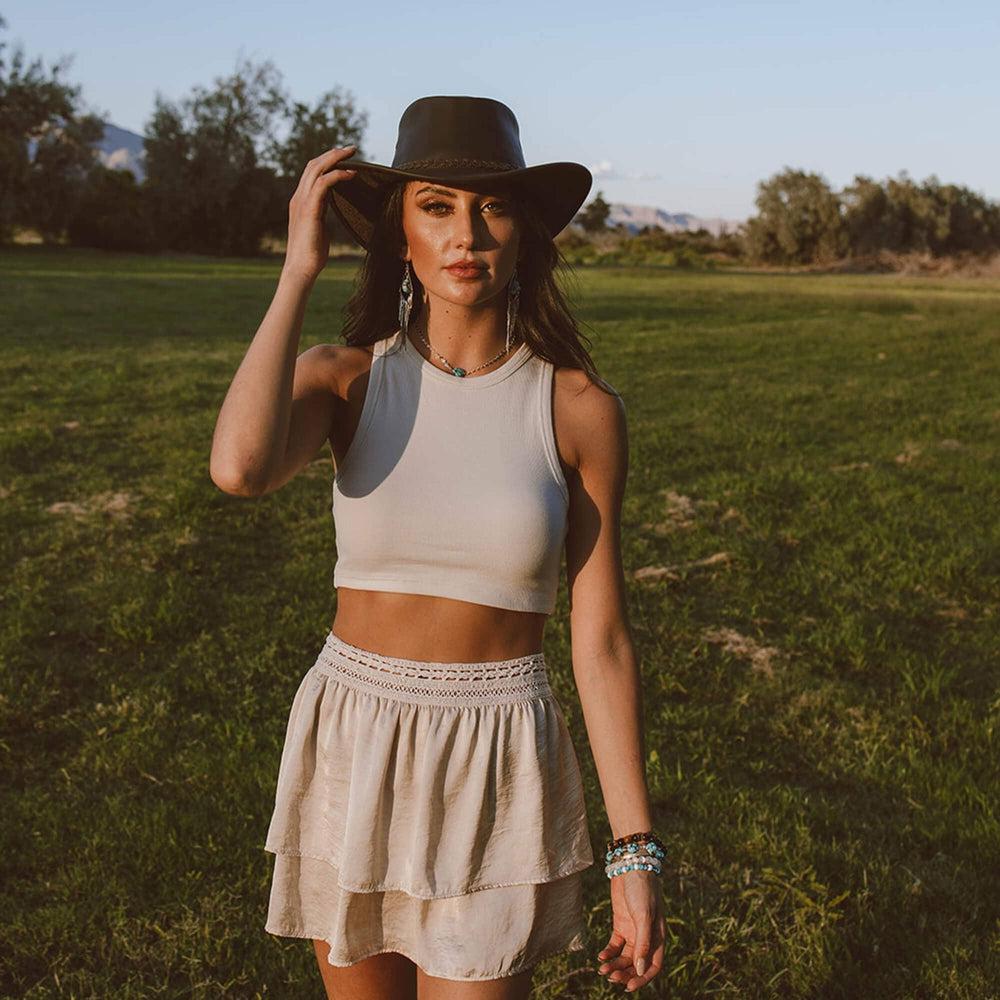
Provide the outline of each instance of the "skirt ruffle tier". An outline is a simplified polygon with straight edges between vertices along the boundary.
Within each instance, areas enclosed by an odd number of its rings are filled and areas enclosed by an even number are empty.
[[[513,974],[552,954],[584,948],[582,872],[593,863],[580,769],[563,713],[550,687],[543,654],[477,663],[443,663],[389,657],[353,646],[330,632],[316,661],[301,681],[290,708],[266,850],[276,855],[266,930],[275,935],[321,939],[330,943],[330,964],[344,966],[385,950],[406,954],[430,975],[478,981]]]

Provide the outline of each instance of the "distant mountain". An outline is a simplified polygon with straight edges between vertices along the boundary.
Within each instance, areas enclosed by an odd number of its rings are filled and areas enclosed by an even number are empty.
[[[132,172],[137,182],[141,183],[145,176],[144,164],[145,160],[144,138],[140,135],[106,122],[103,136],[95,145],[101,162],[107,167],[113,169],[126,169]]]
[[[93,144],[101,163],[111,169],[126,169],[132,172],[137,182],[141,183],[145,175],[144,164],[145,160],[144,137],[135,133],[121,128],[109,122],[104,122],[104,133],[101,139]],[[27,139],[27,149],[29,161],[33,161],[37,143],[34,139]]]
[[[607,222],[608,226],[623,225],[630,233],[635,234],[645,226],[658,227],[668,232],[690,232],[703,228],[715,236],[725,233],[734,233],[743,221],[718,218],[707,218],[695,216],[689,213],[670,213],[652,206],[612,203]]]

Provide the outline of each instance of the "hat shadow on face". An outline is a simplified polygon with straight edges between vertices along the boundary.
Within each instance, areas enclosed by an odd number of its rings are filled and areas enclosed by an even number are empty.
[[[470,193],[483,199],[483,205],[488,205],[493,198],[503,202],[504,210],[498,218],[510,217],[514,220],[513,233],[507,232],[499,240],[492,232],[483,240],[474,237],[474,245],[464,247],[468,253],[495,250],[511,242],[515,242],[517,259],[521,259],[524,238],[548,239],[542,224],[527,202],[527,193],[509,180],[498,182],[486,182],[481,179],[457,185],[430,178],[429,183],[445,191],[466,194]],[[395,195],[396,203],[391,209],[383,203],[376,229],[383,234],[380,242],[383,250],[391,244],[395,250],[398,242],[398,254],[403,260],[408,243],[405,226],[407,218],[412,223],[421,214],[413,192],[420,192],[427,182],[422,180],[409,180],[390,186],[390,193]],[[450,200],[442,194],[439,201],[446,202]],[[435,201],[433,196],[426,199],[425,204]],[[373,236],[373,241],[378,240],[377,231]]]
[[[389,242],[395,242],[395,238],[404,239],[403,221],[407,197],[414,188],[418,191],[427,183],[446,191],[469,192],[481,196],[490,196],[507,201],[517,221],[519,238],[529,229],[535,230],[538,237],[545,239],[549,238],[529,190],[511,178],[486,179],[479,177],[459,183],[433,178],[401,178],[383,175],[381,181],[370,186],[374,200],[371,210],[374,220],[368,231],[366,250],[370,251],[379,231],[383,232],[382,245],[387,246],[385,235],[387,229],[393,231]],[[387,213],[389,196],[395,196],[396,205]],[[534,226],[528,217],[533,216]],[[361,224],[367,223],[367,217]]]

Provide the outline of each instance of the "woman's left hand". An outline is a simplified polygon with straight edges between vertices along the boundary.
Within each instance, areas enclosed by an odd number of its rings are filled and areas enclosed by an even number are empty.
[[[597,956],[602,961],[598,971],[610,981],[624,984],[627,991],[632,991],[649,982],[662,968],[665,943],[665,921],[661,877],[652,872],[637,870],[614,876],[609,880],[613,914],[612,932],[608,944]]]

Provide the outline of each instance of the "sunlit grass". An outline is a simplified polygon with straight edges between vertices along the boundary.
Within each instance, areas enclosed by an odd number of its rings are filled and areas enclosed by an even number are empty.
[[[663,974],[640,996],[995,998],[1000,977],[1000,827],[998,823],[998,436],[1000,417],[1000,281],[691,273],[639,268],[577,271],[576,306],[599,368],[626,399],[632,462],[622,525],[630,615],[643,670],[651,794],[673,864],[665,883],[671,939]],[[227,385],[271,298],[280,263],[172,257],[153,258],[25,248],[0,254],[2,603],[0,623],[4,919],[0,931],[0,994],[21,997],[322,996],[311,946],[263,932],[271,859],[262,849],[290,699],[334,617],[333,548],[328,455],[276,494],[250,501],[221,494],[207,476],[211,431]],[[605,998],[620,993],[593,972],[610,927],[606,879],[599,865],[588,873],[590,951],[548,960],[536,973],[539,997]],[[584,772],[595,852],[609,833],[571,675],[565,583],[545,644]],[[300,347],[336,340],[355,265],[333,262],[315,286]]]

